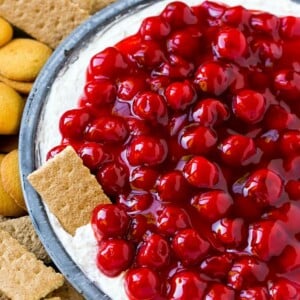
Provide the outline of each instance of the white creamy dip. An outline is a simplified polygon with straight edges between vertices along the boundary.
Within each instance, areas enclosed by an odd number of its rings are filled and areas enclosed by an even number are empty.
[[[85,73],[90,59],[93,55],[109,46],[112,46],[123,38],[136,33],[143,19],[151,15],[156,15],[160,13],[168,2],[173,2],[170,0],[158,1],[153,5],[137,12],[132,12],[127,16],[119,18],[112,24],[100,30],[96,36],[76,54],[79,59],[75,59],[63,69],[62,69],[52,85],[47,103],[42,114],[43,117],[40,122],[37,140],[37,149],[41,158],[40,164],[43,164],[47,153],[51,148],[60,143],[60,135],[58,127],[59,119],[63,112],[76,107],[78,100],[82,93],[85,82]],[[94,282],[100,289],[114,300],[126,300],[123,282],[124,274],[114,278],[107,277],[98,270],[95,263],[96,259],[97,245],[90,224],[78,229],[74,238],[63,230],[56,218],[52,214],[48,212],[51,223],[57,235],[72,258],[90,280]],[[287,0],[273,1],[275,0],[224,0],[220,1],[229,5],[238,5],[242,4],[245,8],[267,11],[279,15],[300,15],[300,5],[294,2]],[[203,0],[181,0],[191,5],[197,5],[203,2]]]

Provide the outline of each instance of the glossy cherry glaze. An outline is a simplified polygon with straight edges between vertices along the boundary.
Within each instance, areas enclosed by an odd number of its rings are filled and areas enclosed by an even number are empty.
[[[68,145],[72,145],[95,176],[114,204],[97,206],[93,212],[92,223],[99,246],[96,265],[108,276],[115,276],[129,269],[125,276],[125,289],[130,299],[169,299],[176,300],[223,299],[300,299],[300,62],[300,19],[293,17],[277,17],[267,13],[249,11],[240,6],[229,7],[207,1],[198,6],[191,7],[179,2],[168,4],[161,14],[144,20],[137,34],[129,37],[95,55],[91,60],[87,72],[86,84],[78,108],[65,112],[59,124],[62,137],[62,143],[49,151],[48,158],[53,157]]]

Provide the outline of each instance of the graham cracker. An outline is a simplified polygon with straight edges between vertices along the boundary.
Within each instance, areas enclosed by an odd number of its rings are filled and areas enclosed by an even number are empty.
[[[49,0],[45,1],[35,0],[0,0],[0,15],[6,19],[9,22],[39,41],[43,42],[52,48],[54,48],[76,27],[89,17],[89,13],[85,10],[82,9],[77,5],[68,0]]]
[[[12,300],[38,300],[48,295],[52,291],[63,285],[64,279],[62,275],[54,271],[51,267],[47,267],[23,246],[8,233],[6,231],[0,230],[0,246],[1,250],[0,257],[0,291],[5,295]]]
[[[56,290],[52,292],[47,296],[50,297],[58,297],[62,300],[84,300],[83,296],[78,293],[67,281],[66,279],[65,282],[63,286]]]
[[[30,252],[34,253],[36,257],[40,260],[44,261],[44,263],[49,264],[51,260],[44,248],[37,235],[35,231],[29,216],[25,216],[19,218],[7,220],[0,223],[0,230],[3,230],[7,232],[14,238]]]
[[[94,0],[94,3],[93,8],[91,12],[94,13],[100,10],[101,9],[102,9],[110,4],[114,3],[115,2],[117,1],[115,0]]]
[[[91,174],[89,169],[83,165],[83,162],[72,147],[68,146],[64,150],[48,161],[40,168],[29,175],[28,179],[31,184],[40,195],[51,211],[57,218],[65,230],[74,236],[76,229],[90,222],[92,212],[95,207],[102,203],[111,203],[109,199],[104,193],[95,176]]]

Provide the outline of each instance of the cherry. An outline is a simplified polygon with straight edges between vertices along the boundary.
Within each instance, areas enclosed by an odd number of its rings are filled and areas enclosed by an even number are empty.
[[[243,193],[245,196],[254,197],[258,203],[261,203],[267,205],[275,205],[279,200],[283,190],[283,182],[280,176],[274,172],[270,170],[266,169],[260,169],[251,174],[246,181],[243,189]]]
[[[183,175],[182,172],[175,170],[176,171],[169,172],[161,176],[158,181],[156,187],[160,200],[164,202],[179,203],[184,203],[188,200],[190,187],[187,181]]]
[[[244,245],[245,247],[245,243],[247,240],[247,226],[244,220],[240,218],[231,219],[227,218],[223,218],[212,225],[212,230],[215,234],[217,239],[227,247],[232,248],[243,248]]]
[[[74,109],[66,111],[61,117],[59,123],[59,128],[60,132],[64,138],[69,138],[78,139],[82,137],[82,133],[83,133],[90,120],[90,115],[87,109],[83,108],[79,109]]]
[[[116,163],[112,162],[109,162],[104,165],[100,168],[96,174],[96,177],[98,181],[102,187],[105,193],[111,196],[115,196],[122,192],[125,188],[127,185],[129,180],[128,177],[128,173],[121,164]]]
[[[167,103],[172,109],[177,110],[184,110],[189,106],[195,102],[197,98],[197,95],[195,90],[193,86],[189,81],[186,80],[182,82],[174,82],[172,83],[166,88],[165,95],[167,102]]]
[[[242,256],[235,261],[228,275],[228,284],[236,290],[239,290],[249,288],[253,286],[263,284],[266,280],[268,276],[270,271],[266,263],[258,260],[257,258],[249,256]]]
[[[90,61],[87,78],[89,82],[95,79],[115,79],[115,77],[119,75],[124,71],[128,70],[128,65],[122,53],[113,47],[109,47],[94,55]]]
[[[299,300],[300,298],[300,288],[299,284],[293,282],[283,278],[281,278],[274,282],[269,289],[269,293],[273,300],[278,300],[284,299],[289,300]]]
[[[300,132],[295,130],[296,131],[288,131],[283,134],[280,139],[280,146],[281,152],[283,155],[289,157],[287,156],[299,155],[300,153]]]
[[[222,14],[223,16],[225,10],[225,6],[222,5],[211,1],[206,1],[202,3],[200,7],[204,8],[206,12],[207,18],[211,18],[210,17],[217,20],[220,18],[221,20]]]
[[[92,121],[90,125],[86,129],[85,134],[85,138],[90,141],[99,142],[121,142],[126,139],[128,135],[128,131],[125,120],[121,117],[115,116],[102,116]]]
[[[188,161],[184,167],[184,175],[190,184],[191,184],[196,187],[212,188],[213,187],[218,183],[219,179],[219,171],[216,165],[205,158],[201,156],[195,156]]]
[[[171,30],[170,24],[160,16],[152,16],[144,19],[141,26],[139,31],[142,37],[146,40],[158,40],[162,39],[166,37],[170,34]]]
[[[118,98],[122,99],[123,100],[130,100],[134,98],[134,97],[137,93],[146,89],[146,81],[144,77],[142,76],[125,76],[127,77],[121,79],[118,83],[117,94]]]
[[[99,106],[105,105],[114,102],[116,97],[116,85],[110,80],[104,79],[100,79],[102,80],[94,80],[87,82],[84,88],[84,95],[86,98],[87,102],[91,103],[92,105]]]
[[[115,239],[111,239],[109,240],[104,240],[100,241],[97,256],[97,266],[101,272],[110,277],[114,277],[120,274],[121,272],[126,270],[130,265],[132,261],[134,253],[133,247],[131,243],[127,241],[123,240]]]
[[[226,216],[230,211],[232,209],[233,201],[232,197],[227,193],[223,191],[219,190],[209,191],[204,193],[200,193],[196,195],[192,198],[191,203],[197,210],[199,214],[199,217],[203,218],[212,223],[217,221],[219,219]]]
[[[127,158],[130,164],[134,166],[144,165],[151,166],[156,165],[162,163],[166,159],[167,153],[167,146],[165,140],[154,137],[146,136],[139,136],[134,138],[131,143],[127,149]]]
[[[93,142],[86,142],[79,148],[78,153],[79,155],[83,161],[84,165],[88,167],[89,169],[93,170],[100,166],[104,159],[104,154],[102,146],[100,144]]]
[[[159,76],[153,76],[149,79],[149,83],[151,91],[155,92],[161,95],[163,95],[167,87],[171,82],[170,78],[166,76],[161,76],[157,75]]]
[[[126,234],[129,225],[130,219],[127,214],[125,209],[121,205],[105,204],[99,204],[93,211],[92,216],[92,220],[91,220],[94,233],[97,239],[100,240],[107,237],[122,237]]]
[[[166,103],[162,96],[159,95],[153,92],[143,92],[136,95],[133,101],[132,108],[133,112],[139,117],[144,120],[150,121],[154,123],[154,124],[159,123],[166,123],[167,113],[167,108]]]
[[[279,222],[268,220],[264,220],[250,225],[249,232],[250,239],[249,243],[251,252],[255,255],[262,260],[267,261],[272,257],[280,255],[285,247],[287,246],[288,241],[288,237],[286,232]]]
[[[268,35],[273,35],[273,36],[277,33],[278,35],[278,31],[280,23],[280,22],[279,18],[269,13],[261,13],[257,14],[253,14],[250,19],[250,26],[256,31],[258,31]]]
[[[196,53],[200,52],[201,46],[201,35],[200,30],[196,27],[188,27],[181,30],[179,30],[172,33],[169,37],[166,42],[167,49],[169,52],[182,57],[186,59],[192,59],[195,54]]]
[[[171,282],[171,289],[167,299],[174,300],[197,300],[201,299],[205,295],[205,291],[207,284],[197,273],[190,271],[182,271],[177,273],[172,277]]]
[[[201,126],[197,126],[197,124],[192,124],[182,129],[182,130],[179,134],[179,141],[182,148],[188,150],[190,154],[200,155],[204,155],[208,153],[213,149],[217,142],[217,135],[215,131],[207,127]]]
[[[254,141],[250,138],[242,135],[231,135],[222,142],[220,146],[221,154],[222,161],[231,166],[244,166],[254,162],[257,152]]]
[[[52,158],[53,158],[58,154],[64,150],[67,146],[67,145],[62,144],[64,145],[59,145],[55,146],[51,149],[48,152],[46,156],[46,161],[47,161]]]
[[[227,106],[223,103],[216,99],[210,98],[208,98],[198,102],[193,109],[192,116],[194,121],[200,123],[200,125],[205,126],[212,126],[221,124],[221,123],[229,118],[229,111]]]
[[[264,156],[268,158],[275,157],[277,157],[279,152],[279,141],[280,135],[278,131],[279,130],[270,130],[258,137],[255,141],[258,148],[262,150]]]
[[[207,300],[234,300],[236,299],[235,295],[235,291],[229,287],[223,284],[219,283],[215,283],[211,285],[209,290],[205,298]]]
[[[254,124],[262,120],[266,110],[266,101],[263,95],[259,93],[252,90],[243,90],[238,92],[237,96],[233,98],[232,106],[234,114],[240,119],[249,124]]]
[[[300,37],[300,20],[297,18],[293,16],[285,16],[287,17],[282,17],[280,20],[280,25],[279,27],[281,36],[282,36],[285,38],[291,39],[292,38]]]
[[[232,28],[228,27],[220,30],[216,38],[216,42],[215,49],[220,57],[227,59],[234,60],[239,58],[244,54],[246,49],[247,43],[246,39],[244,35],[240,30],[236,28]]]
[[[291,119],[290,115],[286,110],[286,109],[278,105],[272,105],[268,110],[265,115],[264,122],[266,124],[264,124],[267,129],[274,130],[283,130],[289,127],[290,119]]]
[[[118,198],[117,202],[127,207],[128,211],[137,213],[138,212],[144,211],[148,209],[152,204],[153,202],[153,195],[147,192],[131,192],[129,195],[125,196],[122,195],[118,197]]]
[[[295,276],[297,276],[297,269],[299,269],[300,263],[299,246],[293,246],[289,245],[287,246],[286,246],[281,255],[275,258],[274,263],[276,263],[277,269],[281,273],[291,273],[295,272]],[[300,230],[296,231],[299,232],[299,231]]]
[[[300,200],[300,181],[298,180],[292,180],[288,181],[285,187],[286,192],[287,192],[290,199],[293,200]]]
[[[185,229],[191,227],[191,223],[190,218],[187,212],[182,208],[174,206],[168,205],[162,210],[162,211],[159,215],[157,221],[157,227],[159,232],[163,234],[169,235],[173,235],[180,230]]]
[[[130,117],[126,119],[127,123],[127,126],[131,135],[133,136],[144,135],[148,135],[150,132],[151,131],[149,126],[142,120],[138,118],[134,117]]]
[[[221,280],[226,278],[231,268],[232,264],[232,259],[231,254],[226,253],[221,255],[215,256],[210,256],[204,259],[201,263],[200,267],[201,271],[205,273],[208,276],[212,278],[222,279]]]
[[[160,294],[161,286],[159,278],[157,273],[153,270],[149,268],[136,268],[130,270],[126,272],[125,277],[125,290],[128,297],[133,300],[141,300],[156,299]]]
[[[198,264],[208,251],[209,247],[210,247],[209,243],[204,240],[195,229],[185,229],[179,231],[174,237],[172,243],[172,247],[177,257],[181,260],[184,265],[188,266]]]
[[[137,252],[136,260],[139,266],[144,266],[156,269],[165,267],[167,265],[170,258],[170,248],[168,242],[164,238],[157,234],[153,233],[154,234],[149,235],[142,244],[139,248]]]
[[[250,300],[254,299],[259,300],[268,300],[269,298],[268,289],[267,291],[266,287],[255,287],[244,290],[242,290],[240,294],[240,300]]]
[[[227,66],[219,62],[215,62],[205,62],[201,65],[200,65],[195,74],[195,83],[201,91],[218,96],[225,92],[232,82],[233,82],[234,78]]]
[[[159,175],[159,174],[157,170],[147,167],[146,167],[140,166],[142,167],[138,167],[133,170],[130,179],[130,184],[134,187],[138,189],[147,190],[152,190]]]
[[[189,6],[183,2],[175,1],[176,2],[169,3],[165,8],[161,14],[162,18],[164,18],[170,24],[172,28],[178,28],[183,27],[187,25],[192,25],[197,24],[198,20]]]
[[[226,8],[224,13],[222,16],[222,20],[225,24],[230,26],[233,27],[243,27],[247,21],[247,20],[250,15],[249,11],[247,11],[244,7],[240,6],[234,6],[232,7],[228,7]]]
[[[149,223],[147,218],[145,215],[139,214],[135,214],[137,215],[132,216],[128,234],[128,239],[134,242],[138,243],[142,241],[145,235],[148,231],[152,231],[153,230],[153,226],[150,225],[153,225]]]

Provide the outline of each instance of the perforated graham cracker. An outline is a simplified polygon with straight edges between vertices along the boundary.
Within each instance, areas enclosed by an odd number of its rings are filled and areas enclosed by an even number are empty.
[[[66,280],[64,284],[64,285],[58,289],[49,294],[48,297],[57,297],[61,299],[62,300],[84,300],[83,296],[78,293]]]
[[[89,13],[85,10],[82,9],[77,5],[68,0],[49,0],[45,1],[35,0],[0,0],[0,15],[6,19],[11,23],[36,39],[49,45],[50,47],[55,48],[72,30],[89,17]]]
[[[52,159],[48,160],[44,166],[30,174],[27,178],[31,184],[40,195],[51,211],[58,219],[61,224],[66,231],[74,236],[76,229],[89,223],[93,209],[100,203],[111,203],[109,199],[104,193],[101,187],[94,176],[90,172],[88,168],[84,166],[82,161],[72,147],[68,146],[60,153]]]
[[[36,257],[45,262],[43,263],[49,264],[51,260],[44,248],[37,235],[33,227],[29,216],[24,216],[24,217],[6,220],[7,221],[0,222],[0,230],[3,230],[7,232],[21,244],[21,245],[25,246],[27,250],[35,254]]]
[[[37,300],[47,296],[52,291],[63,285],[64,279],[61,274],[55,272],[51,267],[47,267],[23,246],[8,233],[6,231],[0,230],[0,246],[1,250],[0,255],[0,291],[12,300]]]

